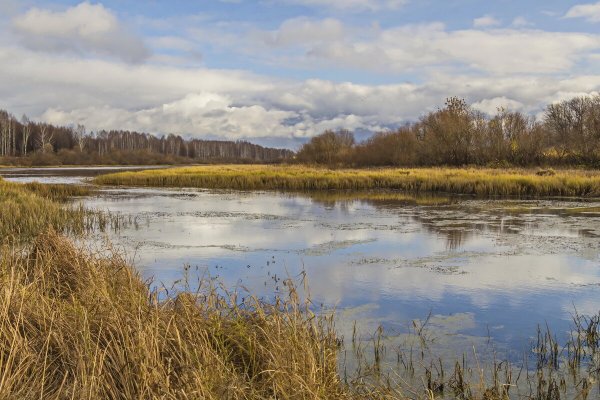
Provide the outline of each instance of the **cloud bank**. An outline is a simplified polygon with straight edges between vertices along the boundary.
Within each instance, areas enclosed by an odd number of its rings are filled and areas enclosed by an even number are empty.
[[[32,7],[9,19],[3,40],[0,36],[0,108],[57,124],[84,123],[89,130],[121,129],[227,139],[274,140],[293,145],[328,129],[342,128],[370,132],[401,126],[442,105],[447,96],[460,95],[480,110],[492,114],[499,105],[537,115],[547,103],[600,90],[600,34],[586,32],[563,32],[534,29],[527,18],[517,15],[508,28],[489,15],[475,19],[476,26],[450,30],[443,22],[404,23],[383,27],[372,23],[358,24],[330,16],[319,18],[300,15],[284,19],[270,30],[249,22],[232,28],[232,24],[197,17],[153,25],[144,20],[145,35],[134,34],[140,26],[100,4],[85,2],[67,9]],[[347,4],[367,10],[392,9],[403,5],[401,1],[355,1]],[[217,54],[237,60],[236,69],[211,67]],[[318,0],[292,0],[317,7],[324,4]],[[339,74],[360,78],[356,81],[334,78]],[[575,6],[566,15],[584,15]],[[300,78],[280,72],[294,71],[306,77]],[[368,80],[383,77],[382,83]]]

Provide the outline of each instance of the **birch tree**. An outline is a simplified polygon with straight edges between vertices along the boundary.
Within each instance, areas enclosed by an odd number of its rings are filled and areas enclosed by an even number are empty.
[[[47,152],[48,148],[52,145],[53,141],[53,137],[54,135],[51,129],[51,126],[45,123],[39,124],[39,134],[37,139],[38,149],[43,153]]]
[[[21,120],[22,126],[23,124],[22,131],[21,153],[23,156],[27,156],[27,151],[28,145],[32,130],[32,124],[31,122],[26,115],[23,115]]]

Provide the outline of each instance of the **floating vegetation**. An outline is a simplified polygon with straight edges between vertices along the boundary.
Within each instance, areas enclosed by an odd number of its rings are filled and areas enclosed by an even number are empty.
[[[451,204],[456,200],[447,196],[436,196],[424,194],[416,195],[418,194],[386,190],[353,191],[327,190],[325,191],[317,191],[300,193],[307,196],[316,202],[324,204],[333,204],[342,202],[365,201],[373,204],[395,202],[393,203],[422,206],[438,206]]]

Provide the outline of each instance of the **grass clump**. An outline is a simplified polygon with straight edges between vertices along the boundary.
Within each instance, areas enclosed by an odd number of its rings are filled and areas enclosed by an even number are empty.
[[[67,239],[50,230],[35,240],[30,251],[24,255],[5,243],[0,252],[0,398],[89,399],[298,399],[347,398],[337,372],[337,342],[327,321],[302,310],[291,291],[289,301],[269,305],[252,298],[236,304],[235,297],[221,296],[210,286],[159,300],[159,293],[151,291],[134,270],[118,255],[98,256],[76,247]]]
[[[66,201],[76,197],[90,196],[94,191],[93,189],[87,186],[78,185],[56,184],[44,184],[37,182],[31,182],[23,185],[27,190],[36,194],[42,197],[58,201]]]
[[[395,204],[404,204],[422,206],[436,206],[452,204],[454,200],[453,198],[446,196],[423,195],[406,193],[402,192],[385,190],[374,190],[372,191],[319,191],[301,192],[299,193],[306,196],[314,201],[319,203],[332,205],[338,203],[357,201],[363,201],[374,204],[391,202]]]
[[[223,165],[221,166],[203,166],[132,172],[123,172],[98,176],[94,180],[95,184],[110,185],[164,187],[188,187],[251,190],[278,190],[301,191],[328,190],[362,190],[385,189],[419,193],[426,192],[439,192],[483,196],[563,196],[596,197],[600,196],[600,173],[581,171],[564,171],[540,175],[533,170],[513,169],[509,170],[442,168],[399,169],[395,168],[369,169],[332,169],[306,166],[238,165]]]
[[[26,242],[36,237],[51,227],[60,232],[77,235],[89,232],[96,228],[103,230],[116,222],[117,218],[106,215],[105,213],[87,210],[80,205],[68,204],[61,204],[72,195],[84,195],[89,193],[88,189],[76,186],[56,185],[45,186],[37,183],[29,184],[17,184],[0,179],[0,238],[12,238],[18,242]]]

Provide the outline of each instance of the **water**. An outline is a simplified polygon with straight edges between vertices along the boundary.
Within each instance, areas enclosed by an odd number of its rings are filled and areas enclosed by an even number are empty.
[[[60,184],[80,184],[85,183],[85,179],[90,177],[113,172],[146,169],[155,169],[166,168],[162,166],[154,166],[140,167],[134,166],[128,167],[108,166],[106,167],[59,167],[37,168],[4,168],[0,169],[0,174],[5,180],[24,183],[32,182],[36,181],[45,183]]]
[[[124,228],[113,240],[123,246],[143,275],[168,287],[183,278],[213,277],[231,288],[237,288],[267,298],[284,291],[283,279],[290,277],[298,282],[307,277],[315,307],[337,308],[339,330],[349,338],[353,321],[358,321],[361,332],[368,336],[381,324],[389,335],[400,335],[416,319],[430,318],[429,323],[445,336],[439,342],[453,348],[468,348],[493,341],[497,346],[519,352],[528,348],[539,324],[548,324],[560,337],[568,330],[573,312],[596,314],[600,309],[600,202],[569,200],[510,200],[494,201],[456,199],[448,204],[431,206],[388,200],[337,200],[332,196],[214,190],[110,188],[82,201],[89,207],[118,212],[136,219],[138,225]],[[73,173],[66,178],[62,170],[24,172],[18,179],[54,182],[80,182],[95,172]]]

